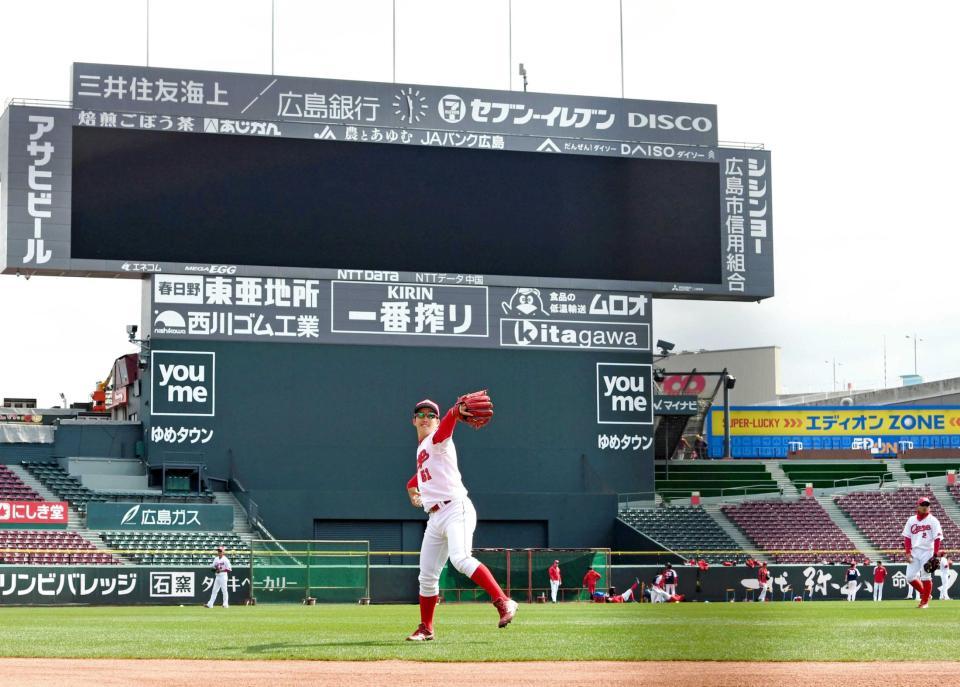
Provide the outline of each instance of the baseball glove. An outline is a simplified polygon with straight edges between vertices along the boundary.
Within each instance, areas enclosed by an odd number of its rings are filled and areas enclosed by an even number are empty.
[[[933,573],[940,568],[940,559],[936,557],[931,557],[924,565],[924,571],[928,573]]]
[[[460,420],[469,424],[476,429],[480,429],[490,422],[493,416],[493,405],[486,389],[459,396],[456,402]]]

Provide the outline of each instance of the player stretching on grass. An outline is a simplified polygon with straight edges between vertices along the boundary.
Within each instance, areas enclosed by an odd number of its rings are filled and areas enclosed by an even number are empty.
[[[908,519],[903,530],[904,544],[908,566],[906,572],[907,581],[918,593],[920,601],[918,608],[927,609],[932,591],[932,571],[926,569],[926,563],[938,555],[942,544],[942,528],[937,518],[930,513],[930,501],[928,497],[922,497],[918,500],[916,514]]]
[[[411,504],[428,512],[428,520],[420,552],[419,599],[421,622],[407,641],[428,641],[434,639],[433,618],[439,595],[439,577],[448,558],[456,569],[485,590],[499,613],[499,628],[509,624],[517,611],[518,604],[506,596],[487,567],[472,556],[472,539],[477,520],[477,514],[464,486],[458,468],[457,455],[452,436],[458,419],[479,428],[488,423],[493,413],[489,398],[485,391],[461,396],[440,420],[439,405],[428,398],[415,404],[413,421],[419,442],[416,458],[417,472],[406,484]]]

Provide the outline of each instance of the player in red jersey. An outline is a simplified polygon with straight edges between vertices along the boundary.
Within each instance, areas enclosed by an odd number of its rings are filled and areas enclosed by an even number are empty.
[[[876,566],[874,568],[874,575],[873,598],[874,601],[882,601],[882,596],[885,579],[887,574],[887,570],[882,561],[878,561]]]
[[[763,562],[758,569],[757,574],[757,578],[760,590],[758,601],[762,602],[766,600],[766,595],[768,590],[769,580],[769,573],[766,562]]]

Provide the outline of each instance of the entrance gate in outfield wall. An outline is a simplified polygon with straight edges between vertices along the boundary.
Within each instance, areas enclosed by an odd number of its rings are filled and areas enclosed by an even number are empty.
[[[252,594],[258,602],[299,602],[312,598],[321,603],[354,602],[370,598],[370,553],[369,542],[365,540],[337,541],[303,540],[252,540],[251,545],[251,580]]]

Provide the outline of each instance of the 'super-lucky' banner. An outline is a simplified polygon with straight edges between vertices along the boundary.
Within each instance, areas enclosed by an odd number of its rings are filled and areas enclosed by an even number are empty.
[[[876,456],[888,456],[898,454],[905,450],[953,448],[960,448],[960,406],[893,406],[889,407],[863,406],[816,406],[797,408],[767,407],[733,407],[730,412],[731,454],[735,457],[785,457],[790,451],[807,450],[866,450]],[[708,417],[707,430],[710,457],[724,456],[724,416],[722,410],[713,409]]]
[[[960,407],[903,407],[889,408],[844,406],[839,407],[771,408],[733,408],[730,414],[731,434],[770,436],[822,435],[839,436],[863,433],[941,435],[960,434]],[[713,410],[711,426],[712,434],[723,435],[723,410]]]

